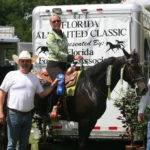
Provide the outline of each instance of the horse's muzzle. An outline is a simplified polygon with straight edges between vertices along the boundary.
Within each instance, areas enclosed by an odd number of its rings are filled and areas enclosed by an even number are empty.
[[[141,96],[146,94],[148,90],[148,87],[143,88],[141,89],[138,87],[135,88],[135,89],[138,96]]]

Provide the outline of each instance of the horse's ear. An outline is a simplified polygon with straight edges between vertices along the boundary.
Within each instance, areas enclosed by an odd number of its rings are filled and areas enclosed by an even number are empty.
[[[135,49],[134,49],[131,54],[134,61],[134,62],[138,63],[139,61],[139,56]]]
[[[122,47],[123,52],[127,59],[131,58],[130,57],[130,54],[123,48]]]

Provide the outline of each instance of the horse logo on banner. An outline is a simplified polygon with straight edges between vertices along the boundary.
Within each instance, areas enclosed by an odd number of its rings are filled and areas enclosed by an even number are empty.
[[[114,44],[110,42],[106,42],[106,45],[109,45],[109,49],[105,52],[107,52],[111,50],[115,53],[114,49],[115,50],[118,51],[119,49],[123,50],[125,48],[124,43],[124,41],[122,41],[116,40],[117,44]]]

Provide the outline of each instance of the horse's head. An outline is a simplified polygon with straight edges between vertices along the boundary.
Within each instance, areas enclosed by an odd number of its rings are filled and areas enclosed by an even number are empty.
[[[106,45],[110,44],[108,43],[110,42],[106,42]]]
[[[142,69],[139,63],[139,58],[138,54],[134,51],[130,54],[128,54],[125,50],[124,52],[126,59],[126,61],[124,70],[124,74],[123,76],[125,77],[123,77],[125,81],[126,81],[130,84],[132,88],[136,88],[137,94],[140,95],[144,95],[147,91],[148,89],[146,81],[144,76],[142,72]]]

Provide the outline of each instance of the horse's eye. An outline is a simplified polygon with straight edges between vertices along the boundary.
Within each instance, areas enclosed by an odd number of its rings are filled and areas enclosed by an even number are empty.
[[[137,66],[137,67],[142,68],[142,65],[138,63]]]
[[[132,66],[133,69],[138,71],[142,69],[142,66],[140,64]]]

